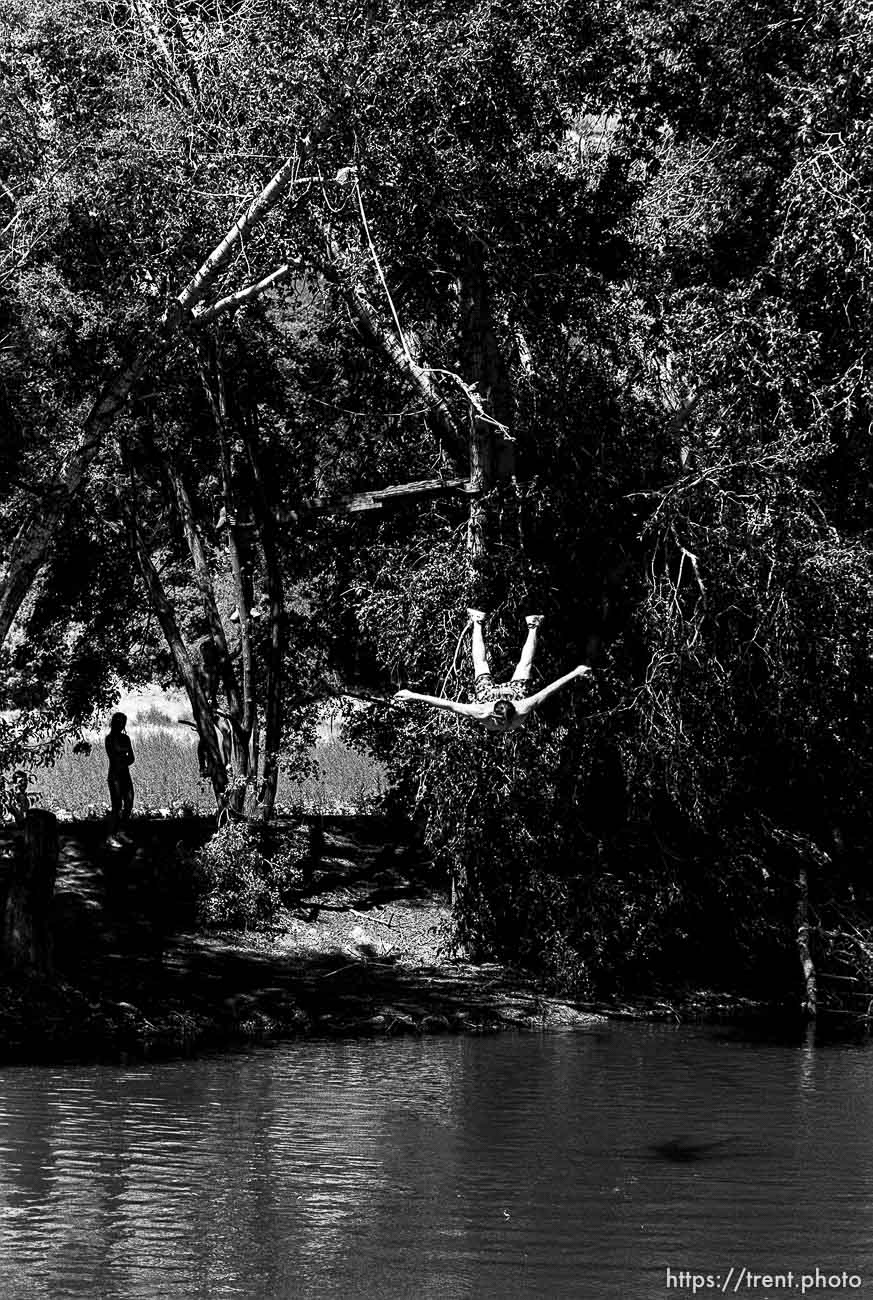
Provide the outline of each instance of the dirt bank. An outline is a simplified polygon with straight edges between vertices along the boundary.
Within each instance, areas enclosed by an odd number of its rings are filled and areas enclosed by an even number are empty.
[[[9,975],[0,989],[0,1057],[4,1062],[115,1058],[126,1055],[175,1053],[292,1035],[413,1034],[580,1027],[601,1019],[589,1009],[546,996],[530,977],[502,966],[465,963],[452,951],[449,906],[445,888],[409,837],[379,817],[322,818],[318,860],[313,862],[311,887],[286,913],[272,935],[196,932],[189,878],[180,864],[185,851],[203,841],[212,830],[207,820],[133,822],[129,846],[109,849],[102,824],[85,822],[63,827],[55,906],[55,967],[52,979]],[[309,827],[297,825],[287,832],[306,835]]]

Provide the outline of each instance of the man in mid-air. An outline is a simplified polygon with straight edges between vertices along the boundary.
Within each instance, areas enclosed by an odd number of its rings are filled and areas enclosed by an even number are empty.
[[[467,717],[491,731],[504,732],[521,728],[545,699],[573,680],[588,675],[592,669],[582,664],[534,694],[528,694],[538,631],[543,615],[530,615],[526,617],[528,632],[519,661],[510,681],[500,684],[494,682],[488,660],[483,631],[485,616],[480,610],[468,609],[467,613],[472,624],[472,654],[474,674],[474,703],[467,704],[405,690],[398,691],[393,698],[396,702],[417,701]]]

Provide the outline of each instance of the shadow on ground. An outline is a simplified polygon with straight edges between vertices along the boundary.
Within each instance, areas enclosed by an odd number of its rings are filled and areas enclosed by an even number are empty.
[[[212,822],[198,819],[131,823],[129,844],[110,849],[102,824],[89,822],[63,828],[55,901],[55,979],[15,981],[0,1009],[0,1048],[7,1060],[173,1052],[297,1034],[342,1035],[452,1032],[576,1025],[598,1019],[568,1004],[542,996],[528,977],[496,965],[474,965],[452,958],[449,898],[420,848],[383,818],[321,818],[309,885],[273,935],[198,932],[194,924],[194,898],[183,856],[211,834]],[[313,841],[311,826],[296,824],[283,829]]]

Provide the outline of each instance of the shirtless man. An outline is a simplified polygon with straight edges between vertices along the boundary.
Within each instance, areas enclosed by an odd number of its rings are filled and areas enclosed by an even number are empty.
[[[474,673],[474,703],[466,704],[405,690],[398,691],[393,698],[396,702],[417,701],[467,717],[491,731],[502,733],[523,727],[539,705],[563,686],[590,673],[591,668],[582,665],[533,694],[528,694],[538,629],[543,615],[527,615],[528,634],[511,681],[495,685],[490,669],[483,634],[484,613],[470,608],[467,612],[472,623],[472,653]]]
[[[134,757],[130,740],[126,732],[126,715],[117,711],[112,716],[109,731],[105,738],[105,748],[110,763],[107,777],[111,803],[110,835],[108,841],[110,847],[119,847],[119,824],[130,819],[133,803],[134,793],[130,770]]]

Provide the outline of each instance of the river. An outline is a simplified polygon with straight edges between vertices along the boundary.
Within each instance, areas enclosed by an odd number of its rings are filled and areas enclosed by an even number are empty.
[[[0,1071],[0,1265],[4,1300],[236,1297],[265,1300],[305,1297],[452,1299],[456,1297],[665,1297],[698,1294],[873,1296],[873,1045],[760,1042],[726,1028],[611,1023],[568,1034],[291,1043],[239,1054],[123,1067],[11,1068]],[[780,1274],[769,1289],[753,1275]]]

